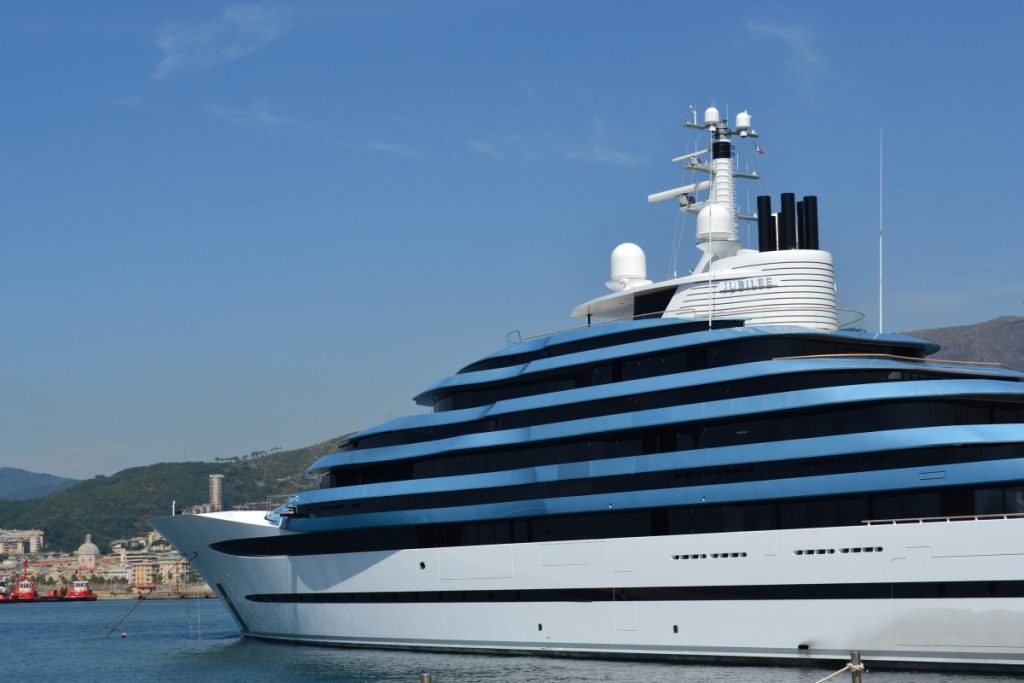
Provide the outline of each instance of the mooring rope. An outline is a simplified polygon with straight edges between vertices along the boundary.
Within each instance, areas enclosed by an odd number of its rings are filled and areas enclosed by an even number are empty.
[[[818,683],[824,683],[846,672],[862,673],[866,670],[863,664],[856,664],[852,662],[846,664],[843,668],[815,682]]]
[[[100,626],[91,638],[97,638],[105,629],[106,633],[102,636],[105,638],[115,631],[130,615],[134,610],[138,608],[147,597],[157,590],[157,588],[171,578],[176,572],[168,572],[168,577],[152,587],[147,589],[146,593],[139,593],[138,597],[132,606],[122,613]],[[194,552],[186,556],[172,566],[172,570],[177,568],[182,564],[189,564],[199,553]]]

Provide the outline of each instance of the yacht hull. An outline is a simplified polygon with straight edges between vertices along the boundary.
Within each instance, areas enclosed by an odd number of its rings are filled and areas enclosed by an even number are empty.
[[[224,600],[245,636],[315,644],[578,656],[820,664],[847,659],[857,649],[869,666],[985,670],[1024,669],[1024,601],[1015,578],[1024,575],[1024,518],[1012,518],[726,533],[293,556],[234,556],[210,549],[214,542],[288,534],[253,511],[165,517],[151,523],[181,551]]]

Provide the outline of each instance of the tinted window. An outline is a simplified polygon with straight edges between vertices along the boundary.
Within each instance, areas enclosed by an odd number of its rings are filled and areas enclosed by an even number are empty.
[[[979,489],[960,487],[954,490],[915,490],[882,494],[811,498],[802,500],[762,501],[750,504],[705,505],[514,519],[491,520],[469,523],[419,525],[284,535],[219,542],[211,545],[214,550],[237,555],[308,555],[408,548],[424,548],[507,542],[520,543],[542,540],[570,540],[675,534],[706,533],[772,528],[794,528],[821,526],[813,511],[840,510],[840,522],[844,510],[897,511],[895,515],[871,517],[877,520],[901,518],[902,498],[915,498],[922,494],[935,494],[941,503],[938,516],[960,517],[986,514],[984,504],[990,491],[999,501],[1006,497],[1006,489],[1002,487]],[[973,501],[983,501],[980,509]]]
[[[826,339],[785,335],[780,336],[712,342],[707,344],[668,351],[662,351],[617,361],[622,370],[622,379],[635,379],[691,370],[723,366],[781,357],[860,353],[922,357],[917,348],[883,345],[870,342],[861,343],[842,339]],[[440,411],[489,404],[499,400],[543,393],[559,389],[548,387],[551,382],[563,388],[588,386],[595,366],[587,365],[568,368],[510,383],[498,383],[480,387],[447,390],[435,396],[435,410]]]
[[[976,400],[878,402],[846,406],[826,406],[809,410],[780,412],[752,417],[747,416],[674,426],[677,449],[715,447],[883,430],[965,424],[968,415],[983,411],[991,417],[1010,412],[1024,422],[1024,404]],[[579,440],[575,438],[482,450],[461,451],[456,454],[437,454],[420,459],[349,466],[333,470],[336,482],[361,483],[465,474],[629,455],[652,454],[670,446],[672,425],[644,429],[608,433]]]

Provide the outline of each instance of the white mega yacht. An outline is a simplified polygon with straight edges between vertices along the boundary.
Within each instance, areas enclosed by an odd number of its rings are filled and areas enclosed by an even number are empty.
[[[434,411],[393,420],[350,436],[310,468],[320,488],[296,493],[276,511],[173,515],[152,522],[215,588],[247,637],[318,644],[560,655],[786,663],[844,660],[856,649],[871,666],[1024,670],[1024,374],[998,366],[935,360],[933,343],[905,336],[840,329],[831,254],[820,247],[816,196],[758,197],[756,216],[737,213],[734,184],[758,174],[739,170],[733,145],[757,137],[746,111],[728,121],[713,107],[683,124],[709,139],[706,147],[676,158],[696,182],[648,197],[672,201],[695,219],[699,261],[691,273],[659,282],[647,280],[644,252],[629,242],[612,251],[609,293],[574,309],[579,328],[511,344],[430,387],[414,399]],[[737,222],[757,221],[757,249],[743,247]]]

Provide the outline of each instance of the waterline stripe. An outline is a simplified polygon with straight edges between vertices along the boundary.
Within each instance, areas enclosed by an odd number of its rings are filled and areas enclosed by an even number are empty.
[[[470,603],[525,602],[697,601],[728,600],[758,601],[762,600],[909,599],[1024,598],[1024,581],[975,581],[811,584],[706,586],[556,588],[504,590],[279,593],[245,595],[246,600],[259,603],[350,604]]]

